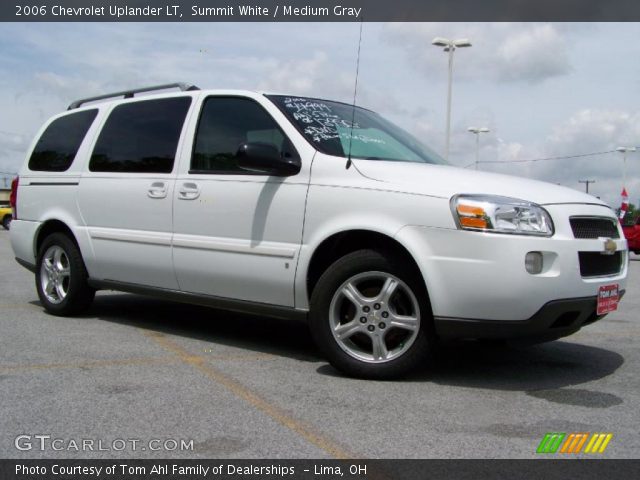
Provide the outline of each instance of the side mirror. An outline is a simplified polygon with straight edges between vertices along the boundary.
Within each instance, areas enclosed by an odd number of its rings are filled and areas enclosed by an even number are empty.
[[[262,173],[274,176],[291,176],[297,174],[300,170],[301,166],[299,158],[281,156],[277,148],[271,144],[265,143],[253,142],[242,144],[239,148],[236,155],[238,166],[243,169],[254,172]]]

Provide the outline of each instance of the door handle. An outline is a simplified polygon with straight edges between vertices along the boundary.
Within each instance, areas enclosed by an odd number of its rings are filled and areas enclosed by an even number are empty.
[[[179,199],[188,200],[192,200],[198,198],[200,194],[200,188],[197,183],[191,182],[184,182],[181,186],[178,192]]]
[[[153,182],[148,189],[147,194],[150,198],[159,199],[167,197],[167,186],[166,182]]]

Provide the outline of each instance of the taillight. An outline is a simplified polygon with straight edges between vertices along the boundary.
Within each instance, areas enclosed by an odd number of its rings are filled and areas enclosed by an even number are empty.
[[[19,181],[19,177],[17,177],[12,180],[11,186],[11,190],[9,199],[10,203],[10,207],[12,208],[12,216],[13,220],[18,220],[17,213],[17,200]]]

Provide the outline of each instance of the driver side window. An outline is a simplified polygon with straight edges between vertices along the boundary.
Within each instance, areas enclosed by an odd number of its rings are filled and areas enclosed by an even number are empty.
[[[246,143],[259,143],[273,145],[283,157],[297,156],[294,147],[271,116],[257,103],[251,99],[238,97],[208,97],[203,106],[196,134],[191,164],[190,173],[206,173],[251,175],[257,173],[244,170],[238,166],[236,155],[240,146]]]

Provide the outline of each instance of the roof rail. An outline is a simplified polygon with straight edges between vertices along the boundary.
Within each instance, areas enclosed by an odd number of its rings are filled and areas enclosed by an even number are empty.
[[[182,91],[188,91],[199,90],[199,87],[192,84],[179,82],[177,83],[165,84],[128,90],[92,97],[76,100],[70,104],[67,110],[70,110],[78,108],[82,105],[89,102],[107,99],[115,97],[133,98],[135,94],[140,93],[173,88],[178,88]]]

